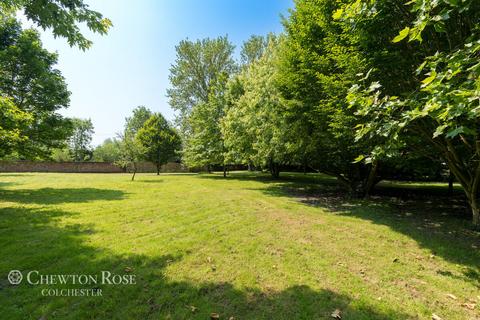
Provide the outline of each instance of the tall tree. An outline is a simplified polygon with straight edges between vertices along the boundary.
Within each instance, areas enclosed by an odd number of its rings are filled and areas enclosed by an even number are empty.
[[[26,137],[23,142],[9,151],[18,153],[20,157],[29,158],[50,156],[51,148],[62,147],[70,132],[70,122],[60,115],[57,111],[68,106],[70,93],[67,89],[66,83],[59,70],[54,68],[57,61],[57,54],[43,49],[38,32],[32,29],[22,30],[19,22],[9,15],[0,14],[0,95],[3,99],[7,99],[20,111],[27,114],[31,121],[30,125],[22,127],[22,136]]]
[[[176,47],[177,56],[175,62],[170,69],[170,76],[171,88],[166,92],[171,106],[177,113],[176,121],[180,128],[181,132],[184,137],[189,134],[190,128],[188,122],[188,118],[193,107],[202,103],[208,103],[212,88],[217,85],[219,80],[221,81],[228,77],[237,68],[232,56],[234,47],[229,41],[227,37],[219,37],[215,39],[206,38],[206,39],[194,41],[186,40],[181,41]]]
[[[69,140],[68,144],[70,153],[74,162],[81,162],[90,160],[92,156],[92,150],[91,146],[92,136],[94,132],[94,128],[92,123],[90,119],[85,119],[73,118],[71,120],[73,129],[72,134]]]
[[[20,144],[25,142],[28,138],[25,134],[26,128],[31,122],[31,118],[29,114],[21,110],[13,103],[11,99],[0,97],[0,158],[1,158],[11,153],[19,148]]]
[[[152,116],[152,112],[144,106],[139,106],[132,111],[132,116],[126,118],[124,129],[122,133],[118,134],[118,137],[121,142],[120,147],[121,152],[120,155],[120,159],[116,162],[120,165],[127,168],[131,165],[133,172],[131,180],[134,180],[138,168],[137,163],[144,159],[145,150],[142,144],[138,138],[138,133],[148,119]]]
[[[261,58],[267,47],[268,43],[268,37],[257,35],[253,35],[242,44],[241,53],[240,51],[241,61],[242,65],[248,65],[252,63]]]
[[[76,45],[83,50],[87,49],[91,46],[92,42],[84,37],[80,30],[78,24],[84,24],[92,31],[101,34],[106,34],[108,30],[112,25],[110,20],[102,16],[99,12],[89,9],[89,7],[83,0],[2,0],[0,3],[0,12],[14,12],[18,10],[22,10],[25,16],[43,29],[51,28],[55,37],[65,37],[71,46]]]
[[[355,143],[355,135],[353,130],[358,120],[353,109],[349,108],[346,98],[349,89],[356,79],[356,74],[364,72],[366,68],[354,34],[346,32],[347,27],[340,21],[335,21],[332,16],[341,1],[331,0],[297,0],[289,18],[284,21],[286,40],[281,43],[279,57],[277,83],[287,106],[284,113],[291,128],[285,133],[295,151],[296,162],[336,177],[351,194],[360,195],[367,193],[375,181],[376,164],[370,165],[354,161],[359,155],[369,151],[369,144]]]
[[[190,128],[190,134],[185,137],[184,149],[182,155],[183,160],[189,167],[198,167],[207,166],[208,169],[212,165],[223,165],[224,176],[226,176],[227,168],[227,164],[224,155],[226,150],[225,149],[223,138],[220,127],[220,123],[226,112],[227,104],[225,97],[226,83],[226,77],[224,81],[219,81],[218,84],[211,89],[208,102],[204,102],[194,106],[188,119],[188,123]]]
[[[115,162],[120,160],[120,152],[121,154],[120,144],[121,142],[114,138],[108,138],[100,145],[95,148],[93,152],[93,160],[100,162]]]
[[[379,152],[391,149],[404,140],[405,135],[413,134],[417,135],[420,146],[429,145],[441,156],[462,186],[472,211],[472,221],[475,226],[480,227],[479,187],[480,183],[480,170],[479,93],[480,65],[478,61],[480,49],[480,34],[477,26],[480,21],[480,3],[476,1],[449,1],[415,0],[409,2],[411,13],[400,7],[389,12],[397,16],[395,33],[386,41],[376,34],[367,32],[378,24],[378,16],[371,13],[376,11],[382,15],[386,12],[378,9],[385,4],[380,1],[367,1],[363,7],[359,4],[351,4],[343,8],[339,15],[344,16],[345,20],[354,22],[356,32],[368,41],[375,35],[379,50],[388,51],[406,51],[415,58],[410,60],[410,66],[404,69],[408,71],[407,77],[409,86],[396,86],[396,90],[391,89],[393,83],[398,83],[400,79],[393,74],[385,74],[381,77],[372,76],[353,88],[350,95],[352,105],[358,108],[363,121],[358,131],[359,138],[375,139],[380,136],[389,138],[384,144],[376,145]],[[381,71],[382,64],[375,62],[374,67]],[[392,49],[392,44],[398,47]]]
[[[145,159],[155,164],[157,169],[157,175],[161,174],[160,173],[161,166],[174,159],[181,146],[181,141],[179,136],[176,131],[172,128],[164,117],[159,113],[155,113],[147,120],[138,132],[138,138],[143,147]]]
[[[275,80],[275,64],[277,44],[278,40],[272,36],[269,40],[268,46],[261,58],[252,63],[242,71],[238,78],[232,79],[240,84],[233,83],[232,89],[242,93],[229,109],[222,123],[222,129],[229,158],[239,160],[245,163],[254,163],[255,165],[268,167],[273,177],[278,178],[280,171],[280,165],[288,163],[290,158],[289,151],[289,146],[285,138],[289,129],[284,117],[285,111],[283,102]],[[239,84],[242,88],[236,88]]]

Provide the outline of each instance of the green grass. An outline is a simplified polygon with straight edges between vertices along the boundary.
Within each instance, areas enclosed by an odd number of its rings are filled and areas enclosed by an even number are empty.
[[[445,319],[478,319],[480,299],[480,235],[468,228],[468,221],[457,216],[457,204],[428,195],[411,201],[390,195],[394,184],[387,183],[379,187],[386,195],[368,201],[347,199],[339,194],[333,180],[315,175],[284,174],[281,181],[272,181],[260,174],[236,173],[224,180],[220,175],[137,175],[137,181],[130,182],[127,174],[0,174],[0,319],[208,319],[214,311],[222,319],[328,319],[335,309],[341,309],[344,319],[430,319],[433,312]],[[126,269],[137,276],[137,285],[100,286],[103,297],[46,297],[41,295],[42,289],[60,286],[9,285],[6,276],[11,269],[38,270],[44,274],[97,274],[104,270],[124,274]],[[469,301],[477,305],[473,311],[461,305]]]

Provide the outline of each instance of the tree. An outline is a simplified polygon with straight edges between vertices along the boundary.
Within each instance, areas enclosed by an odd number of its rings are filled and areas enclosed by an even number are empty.
[[[188,124],[190,128],[190,134],[185,137],[184,149],[182,154],[184,162],[191,167],[196,167],[207,166],[209,172],[212,165],[223,165],[224,178],[226,177],[227,169],[227,164],[224,156],[226,151],[223,136],[221,132],[220,123],[225,114],[227,107],[227,102],[225,97],[227,78],[225,75],[211,90],[208,102],[204,102],[194,106],[188,119]]]
[[[14,150],[18,149],[20,144],[25,142],[28,138],[25,134],[26,128],[31,122],[31,118],[29,114],[21,110],[8,98],[0,97],[0,110],[1,108],[0,117],[0,158],[1,158],[9,154]]]
[[[261,36],[257,35],[252,35],[248,40],[243,43],[240,54],[241,60],[242,65],[248,65],[256,61],[261,58],[267,47],[268,43],[268,37]]]
[[[333,176],[353,195],[366,195],[377,180],[377,163],[369,164],[355,162],[357,157],[368,152],[370,147],[368,143],[359,143],[355,141],[355,133],[352,129],[358,120],[354,110],[350,108],[346,99],[348,90],[357,78],[356,74],[366,71],[366,66],[362,57],[363,53],[358,47],[358,40],[353,33],[347,32],[347,26],[331,17],[341,2],[333,0],[298,0],[288,19],[284,20],[286,35],[285,40],[280,44],[277,68],[277,84],[286,105],[284,113],[289,129],[283,133],[293,149],[292,154],[296,156],[292,161]]]
[[[120,165],[124,167],[132,166],[133,170],[132,181],[134,180],[137,170],[137,163],[143,159],[144,159],[145,150],[137,135],[140,130],[148,119],[152,116],[152,112],[144,106],[139,106],[133,110],[131,117],[127,117],[125,122],[124,131],[117,136],[121,142],[120,145],[120,159],[116,162]]]
[[[393,12],[397,16],[395,34],[388,41],[378,42],[380,50],[406,50],[415,58],[410,61],[411,66],[403,69],[408,71],[406,84],[392,91],[390,83],[400,81],[393,73],[379,78],[374,75],[353,87],[350,93],[351,104],[359,110],[362,120],[358,130],[358,138],[370,140],[379,137],[387,137],[386,143],[376,145],[376,153],[388,152],[405,141],[405,136],[415,134],[418,138],[419,149],[428,144],[447,163],[450,170],[462,186],[471,209],[473,225],[480,228],[480,210],[478,202],[480,178],[480,134],[478,127],[480,118],[479,109],[479,93],[480,66],[478,60],[480,49],[480,34],[476,26],[480,20],[480,3],[476,1],[415,1],[408,2],[412,13],[407,15],[402,7]],[[371,1],[364,6],[352,4],[342,8],[344,18],[355,23],[355,28],[366,40],[373,36],[362,26],[372,26],[378,18],[368,12],[384,12],[377,7],[384,3],[378,1]],[[381,70],[381,64],[372,65]],[[393,44],[398,48],[392,49]]]
[[[172,128],[164,117],[159,113],[155,113],[147,120],[138,132],[138,139],[143,147],[145,159],[155,164],[157,169],[157,175],[159,175],[162,164],[163,165],[174,158],[179,150],[180,150],[181,142],[180,138],[176,131]]]
[[[142,128],[146,121],[150,119],[153,114],[151,110],[150,110],[144,106],[137,106],[132,112],[132,116],[126,118],[125,129],[125,130],[130,132],[134,135],[136,135],[141,128]]]
[[[26,17],[43,29],[51,28],[55,37],[65,37],[71,46],[76,45],[81,49],[84,50],[90,47],[92,42],[84,37],[80,31],[78,24],[85,24],[92,31],[101,34],[106,34],[108,30],[112,25],[110,20],[102,17],[100,13],[92,10],[81,0],[2,0],[0,3],[0,12],[14,12],[18,10],[22,10]]]
[[[218,81],[226,78],[236,70],[236,65],[232,57],[233,53],[234,47],[225,36],[214,39],[208,39],[198,40],[194,42],[187,40],[183,40],[176,47],[177,56],[175,62],[170,69],[170,76],[171,88],[166,92],[171,106],[177,113],[176,121],[184,138],[189,134],[190,130],[188,122],[188,118],[192,109],[197,105],[204,103],[208,103],[212,88],[218,84]]]
[[[92,135],[94,132],[94,128],[92,123],[90,119],[85,119],[73,118],[71,120],[73,128],[72,134],[69,140],[68,144],[70,153],[74,162],[81,162],[90,160],[92,156],[91,143],[92,139]]]
[[[53,148],[63,147],[71,129],[69,121],[60,115],[57,111],[68,106],[70,93],[67,89],[66,83],[60,72],[54,67],[57,62],[57,55],[43,49],[38,32],[32,29],[22,30],[18,21],[8,15],[0,14],[0,96],[4,102],[8,100],[9,110],[18,110],[17,115],[23,114],[30,119],[28,127],[21,121],[15,125],[23,138],[22,143],[17,143],[14,148],[10,147],[8,152],[15,152],[22,158],[49,157]]]
[[[67,148],[62,148],[64,149],[57,148],[59,149],[54,149],[52,152],[51,159],[56,162],[69,162],[73,160],[72,155],[69,149]]]
[[[288,163],[290,158],[289,151],[289,146],[285,138],[288,127],[284,117],[284,105],[275,81],[275,66],[277,39],[270,36],[268,46],[261,58],[247,66],[234,81],[238,80],[239,84],[232,84],[232,90],[243,92],[228,110],[222,122],[222,130],[228,152],[227,157],[232,160],[239,160],[245,163],[253,163],[259,166],[268,166],[273,178],[278,178],[280,171],[280,165]],[[240,84],[242,88],[234,88]]]
[[[108,138],[100,145],[95,148],[93,152],[93,160],[100,162],[116,162],[120,160],[121,146],[120,147],[121,141],[114,138]]]

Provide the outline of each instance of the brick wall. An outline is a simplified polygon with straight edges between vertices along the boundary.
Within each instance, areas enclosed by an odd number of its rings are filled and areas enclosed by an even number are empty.
[[[57,162],[23,161],[0,161],[0,172],[58,172],[81,173],[120,173],[125,171],[123,169],[111,163],[105,162]]]
[[[37,161],[0,161],[0,172],[43,172],[88,173],[113,173],[132,172],[130,165],[125,169],[108,162],[59,162]],[[172,162],[162,166],[161,172],[191,172],[192,170],[179,163]],[[141,162],[137,164],[139,173],[156,173],[156,166],[149,162]]]

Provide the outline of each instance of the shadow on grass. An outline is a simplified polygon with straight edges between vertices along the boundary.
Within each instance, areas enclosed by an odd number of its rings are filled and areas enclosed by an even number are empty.
[[[69,203],[79,203],[100,200],[121,200],[125,195],[123,191],[117,190],[90,188],[42,188],[40,189],[10,189],[4,190],[0,189],[0,200],[8,202],[13,202],[29,204],[42,204],[46,205],[50,204]]]
[[[333,214],[360,218],[381,225],[385,225],[396,231],[411,237],[421,246],[428,249],[434,254],[454,263],[462,265],[466,268],[463,276],[466,280],[480,283],[480,232],[472,230],[470,219],[462,191],[457,189],[452,196],[448,197],[447,188],[442,186],[428,187],[408,187],[389,185],[380,186],[373,197],[367,200],[354,199],[347,197],[343,191],[333,184],[321,182],[316,184],[293,181],[278,181],[270,184],[265,188],[255,189],[271,196],[280,197],[290,197],[303,204],[322,208]]]
[[[206,179],[222,181],[236,180],[241,181],[253,181],[265,183],[292,182],[292,183],[315,184],[321,183],[324,185],[336,186],[334,187],[338,188],[338,184],[336,178],[322,174],[309,174],[305,175],[300,173],[281,173],[279,178],[275,179],[268,173],[253,171],[255,172],[242,171],[240,172],[229,173],[226,178],[220,173],[214,173],[210,174],[204,173],[198,174],[198,177],[202,179]]]
[[[341,310],[345,319],[407,319],[413,317],[382,306],[381,310],[364,302],[355,301],[351,297],[328,290],[317,291],[301,284],[290,287],[282,291],[264,291],[254,288],[236,288],[231,283],[176,281],[166,277],[165,268],[170,264],[180,263],[183,256],[190,254],[187,250],[176,255],[147,256],[133,254],[122,256],[88,244],[88,238],[93,230],[90,225],[72,226],[60,224],[59,218],[73,213],[58,210],[13,208],[1,208],[0,213],[0,240],[2,244],[0,264],[0,313],[4,319],[48,319],[52,318],[75,319],[209,319],[211,313],[219,313],[222,319],[228,319],[233,316],[237,319],[329,319],[332,312],[337,308]],[[85,274],[98,275],[104,270],[117,274],[130,273],[136,275],[136,285],[126,285],[91,284],[85,285],[30,285],[24,281],[16,286],[9,284],[5,277],[11,269],[20,270],[24,275],[31,270],[37,270],[42,274]],[[41,289],[98,288],[102,290],[102,297],[43,297]]]

